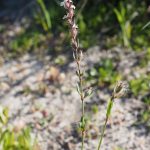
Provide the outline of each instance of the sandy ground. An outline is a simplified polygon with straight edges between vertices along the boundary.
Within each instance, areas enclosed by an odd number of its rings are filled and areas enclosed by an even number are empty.
[[[26,55],[16,60],[5,62],[0,69],[0,101],[2,105],[9,107],[10,113],[10,123],[18,126],[22,124],[27,124],[33,127],[31,132],[38,138],[38,144],[42,150],[79,150],[81,145],[81,138],[77,128],[77,123],[79,122],[81,113],[81,105],[78,94],[75,90],[77,78],[75,74],[76,67],[74,62],[68,62],[66,66],[61,67],[54,64],[52,56],[46,56],[42,59],[32,55]],[[130,96],[121,100],[116,100],[112,111],[112,115],[108,123],[107,128],[102,146],[102,150],[149,150],[150,140],[150,136],[143,124],[136,126],[137,120],[143,106],[144,105],[140,98],[134,98]],[[89,117],[89,128],[87,132],[87,136],[85,142],[85,150],[92,150],[96,149],[99,134],[100,134],[102,126],[104,122],[107,103],[110,93],[105,88],[102,90],[96,90],[92,97],[90,99],[86,99],[86,112]],[[134,65],[138,61],[134,52],[126,51],[128,52],[122,51],[118,48],[108,51],[102,50],[100,47],[96,46],[87,50],[85,57],[85,69],[91,68],[96,63],[101,61],[101,58],[120,58],[117,67],[127,80],[131,80],[135,76],[146,73],[149,69],[149,65],[146,69],[136,69],[139,71],[135,71]],[[99,111],[95,114],[91,111],[92,105],[97,105]]]

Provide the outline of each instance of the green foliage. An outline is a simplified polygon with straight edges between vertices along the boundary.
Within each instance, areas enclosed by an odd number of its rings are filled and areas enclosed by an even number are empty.
[[[60,55],[61,56],[56,57],[54,61],[55,63],[56,64],[62,66],[66,63],[66,58]]]
[[[8,108],[3,108],[1,105],[0,108],[0,128],[7,123],[8,119]]]
[[[131,20],[127,20],[126,16],[127,14],[127,9],[128,8],[124,7],[123,3],[120,3],[120,8],[118,9],[114,8],[114,11],[116,15],[118,21],[121,28],[122,33],[123,45],[126,47],[130,47],[130,42],[132,29]]]
[[[33,140],[31,136],[30,130],[31,129],[28,128],[24,129],[17,133],[12,130],[8,129],[7,129],[2,132],[0,142],[3,150],[33,150],[34,148],[35,141]]]
[[[14,131],[16,130],[8,127],[7,128],[8,116],[8,109],[6,108],[2,108],[4,107],[0,106],[0,149],[5,150],[36,150],[35,148],[35,144],[36,144],[34,139],[32,138],[31,133],[29,128],[25,128],[20,130],[21,131]]]
[[[148,47],[145,54],[144,55],[141,59],[140,64],[141,67],[146,67],[147,66],[150,59],[150,47]]]
[[[150,109],[146,110],[144,110],[141,115],[142,116],[141,121],[142,122],[146,124],[150,127]]]
[[[86,128],[88,124],[89,120],[89,118],[85,116],[82,116],[79,123],[78,128],[79,131],[85,131]]]
[[[95,103],[95,105],[92,105],[92,112],[95,114],[97,114],[99,110],[98,111],[98,107]]]
[[[34,15],[35,19],[37,22],[38,23],[43,27],[44,31],[49,31],[50,30],[52,26],[51,23],[51,19],[50,12],[48,11],[44,2],[44,0],[37,0],[37,2],[40,8]]]
[[[87,48],[91,46],[100,44],[110,48],[117,45],[117,46],[123,43],[124,46],[128,47],[132,46],[136,50],[141,50],[142,47],[150,47],[149,41],[150,39],[149,21],[146,15],[146,5],[144,1],[137,2],[133,1],[126,0],[126,1],[120,0],[121,3],[114,1],[105,1],[107,2],[87,0],[86,4],[78,16],[77,24],[79,25],[79,35],[81,39],[80,43],[82,47]],[[66,32],[64,26],[67,24],[62,23],[62,9],[60,9],[58,1],[38,0],[32,5],[32,13],[33,18],[27,20],[27,24],[29,24],[30,28],[36,28],[36,30],[24,31],[24,33],[14,38],[9,42],[8,47],[11,53],[18,54],[20,54],[36,50],[34,49],[39,49],[39,45],[44,42],[47,43],[49,42],[49,38],[46,38],[48,31],[53,31],[54,34],[55,32],[54,41],[59,38],[57,35],[61,32]],[[77,0],[77,10],[81,11],[80,10],[82,6],[82,2]],[[53,42],[58,46],[56,48],[58,52],[63,47],[56,43],[58,42]],[[0,31],[4,32],[5,26],[0,25]],[[118,29],[118,22],[121,30],[121,39],[119,35],[120,31]],[[109,43],[103,42],[103,40],[110,41]],[[45,49],[44,45],[41,50]],[[116,25],[116,17],[118,21]],[[146,24],[146,28],[142,29]],[[65,43],[66,39],[62,42]],[[53,49],[53,47],[49,49]]]
[[[140,122],[145,124],[149,129],[150,127],[150,95],[148,95],[150,94],[146,95],[143,97],[143,101],[145,104],[145,109],[142,110],[140,118]]]
[[[5,26],[2,24],[0,24],[0,33],[4,32],[5,30]]]
[[[89,71],[87,76],[87,80],[96,80],[96,84],[97,82],[99,86],[103,86],[105,84],[112,84],[116,83],[117,80],[121,79],[121,76],[115,71],[115,67],[111,59],[102,59],[100,64],[94,67],[90,70]],[[98,78],[98,82],[97,80]]]
[[[79,20],[80,35],[82,39],[81,44],[86,48],[96,43],[97,44],[98,42],[97,37],[102,36],[102,38],[107,39],[107,41],[110,37],[111,43],[111,47],[114,46],[122,44],[126,47],[128,48],[132,47],[136,50],[139,49],[139,51],[142,47],[146,47],[149,46],[150,31],[148,26],[143,31],[142,29],[145,24],[150,24],[146,22],[149,22],[146,12],[147,7],[144,1],[139,1],[139,2],[127,0],[125,1],[122,0],[118,2],[114,1],[106,1],[107,5],[103,2],[99,1],[95,1],[89,0],[86,5],[79,17],[78,16]],[[120,35],[120,30],[118,30],[118,26],[116,24],[116,17],[118,22],[121,29],[121,33]],[[112,43],[112,38],[114,39],[115,37],[115,41],[113,45]],[[108,43],[104,43],[106,47]],[[78,9],[80,10],[80,6]]]
[[[149,84],[150,78],[149,76],[145,77],[141,77],[136,79],[131,80],[130,83],[131,90],[134,95],[134,96],[143,95],[149,92],[150,86]]]
[[[145,24],[142,29],[144,30],[145,29],[150,25],[150,20],[147,24],[146,22],[146,26]]]
[[[81,34],[85,33],[87,27],[85,21],[84,23],[84,19],[82,15],[80,15],[79,20],[79,24],[80,32]]]
[[[47,37],[43,34],[38,31],[36,30],[38,29],[29,29],[25,31],[19,35],[14,39],[10,42],[9,47],[12,51],[12,55],[23,54],[27,52],[36,50],[36,48],[40,48],[41,44],[43,47],[43,44]]]
[[[146,96],[143,98],[143,102],[148,106],[150,106],[150,97]]]
[[[85,117],[83,116],[82,116],[80,122],[79,123],[79,127],[83,132],[85,129],[85,128],[87,121]]]

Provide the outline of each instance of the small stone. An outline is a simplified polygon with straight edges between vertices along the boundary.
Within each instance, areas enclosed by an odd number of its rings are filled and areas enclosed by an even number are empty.
[[[43,116],[44,117],[48,117],[48,111],[46,110],[42,110],[41,112]]]
[[[60,73],[58,68],[51,66],[53,67],[49,67],[51,68],[46,72],[45,78],[50,81],[58,81],[58,78]]]
[[[42,126],[38,123],[36,123],[35,126],[36,129],[41,130],[42,128]]]
[[[9,83],[8,85],[6,82],[2,82],[1,84],[0,82],[0,88],[1,90],[6,91],[10,89]]]
[[[18,132],[22,130],[26,125],[24,121],[22,120],[18,120],[20,121],[16,121],[14,124],[14,129],[12,129],[16,132]]]
[[[34,118],[37,119],[42,119],[43,117],[42,113],[38,111],[36,111],[33,115]]]

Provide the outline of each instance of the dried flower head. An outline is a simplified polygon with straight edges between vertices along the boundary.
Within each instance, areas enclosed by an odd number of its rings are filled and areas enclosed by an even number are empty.
[[[119,81],[116,85],[116,88],[115,86],[113,94],[114,98],[119,98],[124,96],[128,93],[129,89],[129,86],[127,82],[123,81]]]

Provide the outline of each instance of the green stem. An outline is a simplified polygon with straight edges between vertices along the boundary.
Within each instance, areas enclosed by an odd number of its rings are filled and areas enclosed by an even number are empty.
[[[84,100],[82,100],[82,117],[84,117]]]
[[[82,145],[81,150],[84,150],[84,131],[82,131]]]
[[[113,107],[113,101],[114,97],[112,96],[108,103],[107,109],[105,122],[102,130],[102,135],[101,133],[98,145],[98,149],[96,150],[100,150],[100,149],[104,135],[106,128],[107,122],[110,116],[112,107]]]
[[[77,65],[77,69],[79,73],[79,77],[78,75],[79,79],[79,80],[81,91],[80,96],[82,103],[82,118],[81,116],[82,120],[82,125],[85,124],[84,120],[85,122],[84,117],[84,106],[85,108],[84,103],[83,89],[83,80],[81,75],[80,74],[81,74],[80,63],[77,61],[76,60]],[[84,140],[85,136],[84,135],[85,129],[82,129],[82,143],[81,150],[84,150]]]
[[[101,134],[98,146],[98,150],[100,150],[101,145],[104,135],[107,123],[108,118],[107,120],[106,118],[105,123],[102,130],[102,134]]]
[[[82,130],[82,145],[81,150],[84,150],[84,130]],[[82,118],[84,118],[84,100],[82,100]],[[84,119],[83,120],[84,122]]]

